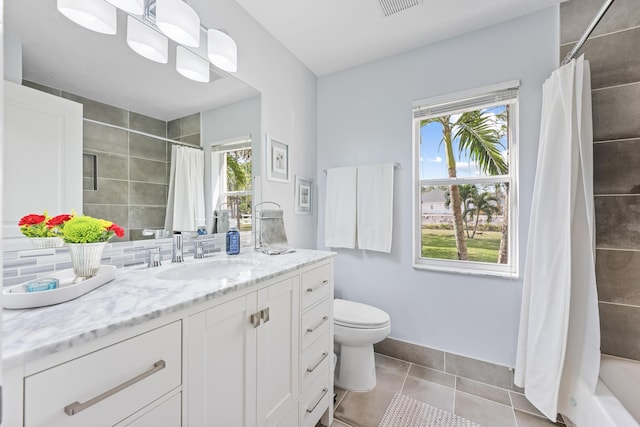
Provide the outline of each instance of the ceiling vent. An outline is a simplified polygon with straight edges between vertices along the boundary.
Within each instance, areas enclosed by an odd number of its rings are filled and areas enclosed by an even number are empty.
[[[378,0],[381,12],[385,17],[387,17],[412,7],[422,4],[424,0]]]

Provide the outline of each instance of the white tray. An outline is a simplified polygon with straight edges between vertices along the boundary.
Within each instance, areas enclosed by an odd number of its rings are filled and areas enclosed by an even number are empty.
[[[111,265],[101,265],[97,275],[93,277],[78,283],[73,283],[75,276],[72,269],[67,269],[54,273],[46,277],[57,278],[59,281],[59,287],[55,289],[35,292],[25,292],[24,287],[25,283],[12,286],[4,289],[2,297],[2,305],[8,309],[19,309],[40,307],[65,302],[76,298],[97,288],[114,279],[115,275],[116,267]]]

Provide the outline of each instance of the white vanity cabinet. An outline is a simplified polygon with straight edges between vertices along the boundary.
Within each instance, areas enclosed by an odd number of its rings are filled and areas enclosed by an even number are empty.
[[[272,427],[284,416],[289,408],[297,401],[298,385],[299,276],[294,276],[244,296],[206,310],[190,317],[188,330],[189,344],[187,405],[188,409],[188,425],[192,427],[203,427],[212,425],[246,427]]]
[[[179,310],[158,317],[147,314],[149,320],[116,331],[103,337],[72,345],[66,350],[31,359],[4,371],[5,403],[3,426],[20,427],[114,426],[119,427],[285,427],[314,426],[322,416],[325,426],[332,422],[333,376],[331,366],[333,351],[332,328],[333,262],[330,257],[282,273],[278,270],[265,279],[192,304],[184,303]]]

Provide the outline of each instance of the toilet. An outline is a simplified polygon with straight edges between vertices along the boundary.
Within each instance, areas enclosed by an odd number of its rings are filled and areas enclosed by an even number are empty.
[[[376,384],[376,377],[373,344],[380,342],[390,334],[390,316],[385,312],[375,307],[361,303],[339,299],[334,299],[334,340],[337,359],[337,365],[335,371],[335,385],[348,391],[363,392],[372,390]]]

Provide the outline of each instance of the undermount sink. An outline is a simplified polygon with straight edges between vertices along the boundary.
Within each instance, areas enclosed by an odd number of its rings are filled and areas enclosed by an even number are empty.
[[[191,280],[206,279],[211,280],[225,278],[229,278],[233,279],[245,274],[249,273],[259,265],[255,262],[250,260],[236,259],[223,259],[221,260],[212,260],[195,264],[178,265],[157,274],[155,278],[166,280]]]

